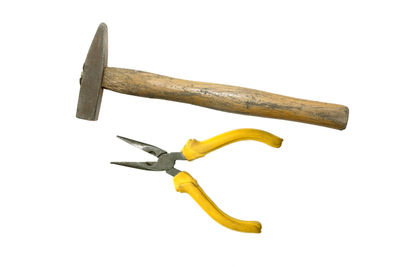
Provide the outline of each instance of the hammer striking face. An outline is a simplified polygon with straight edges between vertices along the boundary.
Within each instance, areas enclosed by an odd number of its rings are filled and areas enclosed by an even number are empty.
[[[103,88],[126,94],[152,98],[164,99],[179,102],[187,103],[223,111],[247,115],[289,120],[323,126],[341,130],[346,128],[349,110],[346,106],[294,98],[242,87],[177,79],[151,73],[133,70],[107,67],[107,44],[108,38],[106,25],[102,22],[99,26],[90,48],[83,68],[77,112],[77,118],[89,120],[97,120],[101,102]]]

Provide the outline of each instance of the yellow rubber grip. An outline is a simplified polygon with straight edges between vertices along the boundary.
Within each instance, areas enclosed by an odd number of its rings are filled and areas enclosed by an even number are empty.
[[[198,184],[196,180],[187,172],[180,172],[173,179],[176,191],[183,193],[188,193],[200,206],[205,212],[217,222],[226,227],[230,229],[242,232],[253,233],[260,233],[262,227],[260,222],[254,221],[247,221],[239,220],[229,216],[219,209],[215,203],[209,198]]]
[[[283,139],[265,131],[254,129],[239,129],[230,131],[211,138],[207,140],[203,141],[198,141],[195,139],[191,139],[187,142],[182,150],[182,152],[186,159],[190,161],[204,156],[208,153],[231,143],[240,141],[245,140],[253,140],[265,143],[273,147],[279,148],[281,146]]]

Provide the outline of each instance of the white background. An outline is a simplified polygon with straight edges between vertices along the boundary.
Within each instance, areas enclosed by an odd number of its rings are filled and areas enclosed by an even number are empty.
[[[400,83],[399,1],[165,1],[36,1],[3,1],[0,5],[1,138],[0,143],[0,266],[296,266],[400,266],[400,261],[399,89]],[[348,128],[342,131],[292,122],[224,113],[191,105],[104,92],[99,121],[92,122],[75,119],[81,68],[98,24],[104,21],[109,25],[109,66],[132,68],[180,78],[237,85],[303,98],[343,104],[351,108]],[[203,140],[226,131],[246,127],[269,131],[285,139],[280,150],[252,141],[233,144],[192,162],[179,162],[177,168],[190,172],[220,208],[235,217],[263,222],[262,234],[246,234],[225,229],[208,217],[188,195],[175,192],[171,177],[164,173],[149,172],[110,165],[111,160],[148,160],[153,158],[115,138],[117,134],[157,145],[169,151],[179,151],[189,138]]]

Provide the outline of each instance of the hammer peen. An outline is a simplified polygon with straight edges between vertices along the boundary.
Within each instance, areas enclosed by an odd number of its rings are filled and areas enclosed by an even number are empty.
[[[107,67],[108,43],[107,24],[101,23],[98,28],[89,50],[83,69],[80,81],[81,85],[76,116],[81,119],[92,120],[97,120],[101,103],[103,87],[116,92],[144,97],[163,99],[187,103],[233,113],[288,120],[323,126],[341,130],[345,129],[348,121],[349,110],[346,106],[307,100],[290,97],[242,87],[184,80],[141,71],[127,69]]]

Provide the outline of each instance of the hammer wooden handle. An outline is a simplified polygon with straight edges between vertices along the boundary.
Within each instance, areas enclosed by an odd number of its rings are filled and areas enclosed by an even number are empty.
[[[346,128],[349,110],[346,106],[294,98],[247,88],[227,85],[191,81],[173,78],[146,72],[126,69],[105,67],[102,87],[108,89],[121,93],[145,97],[163,99],[187,103],[228,112],[295,121],[323,126],[341,130]]]

